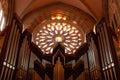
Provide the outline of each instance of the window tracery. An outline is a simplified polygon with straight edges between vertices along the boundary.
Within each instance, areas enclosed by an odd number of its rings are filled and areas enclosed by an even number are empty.
[[[36,46],[37,44],[38,46],[45,54],[49,54],[52,53],[53,49],[57,43],[59,43],[65,47],[65,53],[70,54],[74,54],[75,52],[79,47],[82,43],[81,34],[79,30],[78,31],[77,27],[70,24],[66,22],[52,22],[50,23],[42,26],[42,28],[34,35],[36,35],[35,42]]]

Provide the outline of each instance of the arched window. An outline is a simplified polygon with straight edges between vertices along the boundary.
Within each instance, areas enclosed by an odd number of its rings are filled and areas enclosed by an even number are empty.
[[[36,44],[37,46],[38,44],[39,49],[40,47],[42,51],[46,54],[52,53],[54,47],[57,43],[61,43],[65,48],[65,53],[70,54],[74,54],[75,52],[79,47],[80,45],[81,47],[82,41],[82,36],[80,32],[77,28],[76,26],[72,25],[69,23],[62,21],[61,23],[60,21],[54,22],[53,20],[53,22],[45,24],[39,29],[38,30],[35,35],[35,39],[34,40]]]
[[[0,32],[4,30],[3,29],[5,28],[5,20],[4,13],[1,3],[0,4]]]

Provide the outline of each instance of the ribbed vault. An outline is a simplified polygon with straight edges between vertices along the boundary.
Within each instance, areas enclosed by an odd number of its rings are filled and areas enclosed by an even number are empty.
[[[33,41],[38,47],[42,49],[43,53],[48,54],[52,53],[54,47],[57,43],[61,43],[65,48],[65,53],[70,54],[74,54],[79,47],[84,43],[86,42],[86,39],[85,39],[87,32],[88,34],[91,30],[92,31],[94,24],[97,21],[94,18],[87,13],[75,7],[71,6],[67,4],[61,3],[54,3],[41,8],[39,8],[29,13],[23,17],[24,29],[26,29],[26,28],[32,33],[33,37]]]
[[[94,26],[98,21],[99,20],[101,15],[102,15],[101,6],[102,5],[99,5],[100,15],[96,14],[95,12],[95,16],[93,11],[92,13],[92,9],[93,7],[88,8],[88,5],[91,6],[91,4],[87,4],[87,2],[82,0],[73,2],[74,3],[70,2],[73,0],[68,1],[62,0],[64,1],[58,1],[60,0],[55,1],[51,0],[49,1],[47,0],[40,3],[38,2],[40,1],[36,0],[36,2],[31,0],[32,1],[28,0],[31,2],[30,5],[23,10],[21,8],[21,12],[15,9],[19,15],[23,22],[23,30],[28,29],[32,34],[32,41],[46,54],[52,53],[54,47],[57,43],[61,43],[65,48],[65,53],[71,54],[75,53],[78,48],[83,44],[86,42],[86,34],[87,34],[93,30]],[[16,1],[15,3],[17,4],[18,2]],[[39,4],[38,7],[37,4],[38,4]],[[21,6],[17,5],[18,6],[20,7]],[[36,6],[34,5],[35,4],[36,4]],[[101,0],[100,3],[101,4]],[[19,7],[15,7],[17,8]]]

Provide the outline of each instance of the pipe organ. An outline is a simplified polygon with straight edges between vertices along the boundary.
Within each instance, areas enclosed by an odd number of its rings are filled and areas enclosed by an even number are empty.
[[[98,22],[96,26],[94,26],[95,33],[92,30],[92,26],[87,26],[91,29],[89,30],[84,30],[89,23],[89,19],[88,21],[86,16],[86,19],[82,22],[83,21],[78,21],[80,16],[77,16],[79,18],[75,18],[75,24],[72,18],[77,17],[75,16],[69,15],[65,13],[66,19],[64,20],[62,22],[62,18],[57,20],[57,17],[55,20],[47,19],[42,22],[40,19],[41,23],[39,23],[39,19],[35,18],[37,22],[30,27],[31,29],[29,29],[23,30],[23,24],[19,18],[16,14],[13,14],[13,8],[12,3],[13,5],[14,0],[2,0],[6,5],[7,5],[4,11],[6,15],[5,16],[6,18],[7,14],[8,14],[8,19],[5,18],[6,22],[6,27],[2,29],[6,31],[4,32],[0,31],[0,80],[62,80],[116,80],[120,80],[120,23],[120,17],[119,19],[120,13],[119,15],[120,9],[118,12],[117,4],[115,7],[115,3],[114,0],[106,0],[105,3],[106,6],[105,9],[110,9],[104,13],[105,16],[102,16],[100,22]],[[46,12],[44,16],[39,16],[42,20],[42,18],[46,18],[49,16]],[[34,30],[30,30],[32,29],[33,25],[38,25]],[[8,10],[9,13],[11,11],[10,15],[7,11],[7,6],[8,8],[10,6],[12,7]],[[68,16],[69,18],[70,16],[70,22],[65,20],[69,20]],[[93,25],[95,25],[96,23],[97,22],[93,22]],[[11,2],[9,6],[7,2]],[[61,12],[60,12],[59,14],[65,14]],[[87,25],[84,23],[88,22],[88,24]],[[80,26],[84,27],[85,28],[80,28]],[[1,3],[4,7],[3,3]],[[53,13],[49,15],[51,16]],[[60,18],[59,16],[58,14],[58,18]],[[25,19],[26,21],[27,23],[27,19]],[[6,33],[3,35],[1,34]],[[115,1],[118,2],[118,0]],[[43,11],[45,10],[40,10]],[[109,20],[106,19],[111,19]],[[81,24],[79,25],[76,24]]]
[[[14,72],[15,72],[17,59],[19,46],[20,42],[20,38],[22,29],[22,26],[20,22],[19,22],[17,17],[15,15],[12,20],[12,25],[10,26],[9,24],[8,29],[8,34],[6,38],[4,39],[8,39],[6,41],[6,46],[5,44],[3,49],[4,49],[3,53],[4,51],[4,55],[0,56],[2,57],[2,62],[1,71],[0,80],[12,80]]]
[[[27,75],[28,71],[30,58],[31,52],[30,42],[31,40],[31,34],[28,34],[30,33],[26,30],[25,30],[22,35],[21,38],[21,42],[20,46],[21,44],[20,49],[18,57],[18,61],[16,69],[17,67],[16,71],[17,69],[16,76],[16,80],[26,80],[27,79]]]
[[[97,34],[98,43],[99,49],[101,62],[101,66],[104,78],[106,79],[104,80],[117,80],[120,78],[116,75],[118,75],[116,69],[117,71],[117,67],[115,66],[118,66],[114,63],[116,63],[116,59],[114,57],[115,53],[113,53],[113,48],[111,47],[111,43],[110,36],[113,36],[109,34],[111,33],[109,32],[108,31],[108,27],[107,27],[105,22],[102,22],[105,20],[101,21],[97,26],[97,30],[96,28]]]
[[[100,68],[100,64],[99,60],[97,47],[96,42],[96,37],[94,33],[92,32],[87,35],[87,40],[89,47],[88,52],[87,50],[87,55],[86,55],[88,59],[88,64],[90,76],[91,80],[98,80],[96,79],[102,80],[102,78]]]

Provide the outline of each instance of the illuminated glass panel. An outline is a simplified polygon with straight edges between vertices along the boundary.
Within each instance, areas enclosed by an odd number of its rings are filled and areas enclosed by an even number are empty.
[[[2,5],[0,3],[0,30],[1,32],[4,28],[5,24],[5,18],[3,12]]]
[[[52,53],[53,49],[57,44],[58,43],[62,44],[65,48],[65,53],[70,54],[74,54],[76,50],[77,49],[78,49],[81,44],[81,35],[79,31],[76,27],[64,22],[65,23],[56,22],[52,23],[54,22],[47,24],[42,27],[36,34],[36,38],[35,39],[36,45],[38,45],[45,54],[49,54]],[[59,20],[61,17],[58,17]],[[53,18],[54,20],[54,17]]]
[[[62,40],[62,37],[58,36],[56,38],[55,36],[55,41],[58,42],[62,42],[63,38]]]
[[[1,32],[4,28],[5,21],[4,16],[1,21]]]
[[[0,21],[1,21],[3,14],[2,8],[0,11]]]

